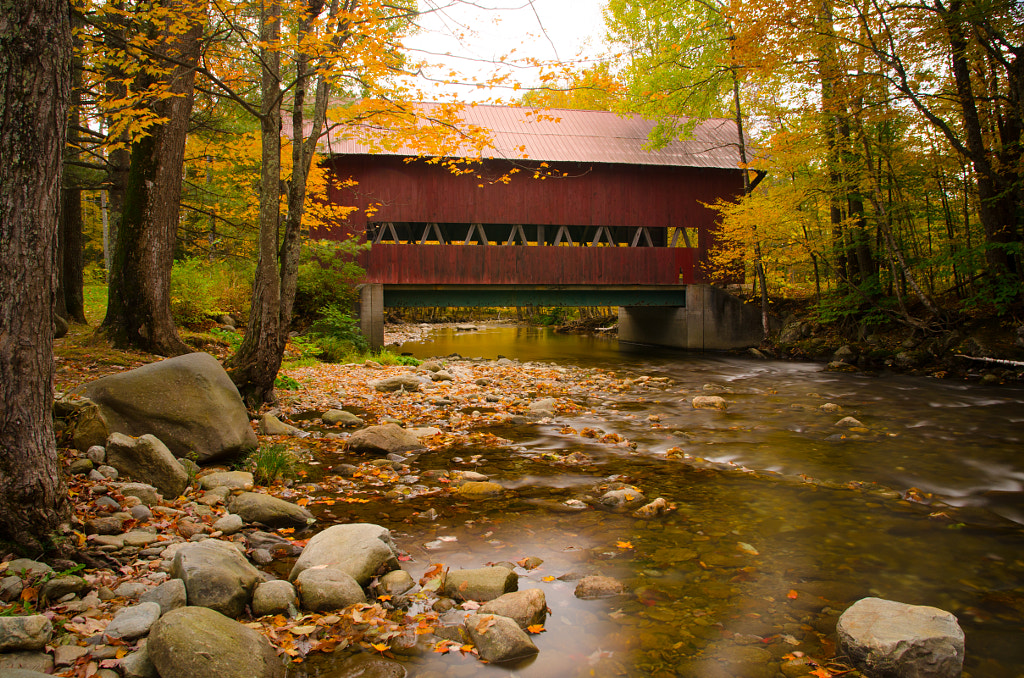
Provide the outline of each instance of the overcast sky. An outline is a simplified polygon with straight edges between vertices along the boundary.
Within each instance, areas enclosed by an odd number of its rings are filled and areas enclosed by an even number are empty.
[[[603,21],[601,11],[605,0],[485,0],[471,3],[458,0],[419,0],[423,30],[405,42],[406,46],[425,59],[443,63],[473,79],[486,81],[496,70],[508,73],[525,88],[537,83],[538,70],[530,68],[503,67],[493,64],[505,57],[509,62],[530,57],[546,62],[576,62],[582,58],[586,66],[602,53]],[[460,97],[472,101],[516,97],[522,94],[511,89],[481,90],[473,88],[458,88]],[[429,87],[427,93],[456,91],[448,87]]]

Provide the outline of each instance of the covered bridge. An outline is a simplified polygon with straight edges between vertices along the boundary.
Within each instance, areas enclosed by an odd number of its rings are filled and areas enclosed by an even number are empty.
[[[364,305],[374,309],[393,306],[552,305],[685,306],[685,286],[706,281],[702,265],[714,240],[716,212],[705,205],[735,198],[743,191],[735,122],[716,118],[697,124],[691,140],[677,140],[658,150],[645,149],[654,121],[602,111],[558,110],[472,105],[459,111],[461,123],[490,137],[477,162],[462,165],[463,172],[453,173],[443,163],[429,162],[405,146],[390,150],[373,149],[358,126],[340,128],[322,143],[335,178],[328,197],[334,203],[359,208],[342,224],[310,234],[317,238],[341,238],[357,233],[373,244],[360,260],[367,272]],[[373,344],[382,331],[363,322]]]

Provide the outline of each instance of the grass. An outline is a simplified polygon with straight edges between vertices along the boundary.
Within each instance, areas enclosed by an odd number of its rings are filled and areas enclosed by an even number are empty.
[[[282,443],[262,447],[251,454],[246,458],[244,466],[252,472],[255,484],[263,486],[271,485],[275,480],[293,475],[297,459]]]

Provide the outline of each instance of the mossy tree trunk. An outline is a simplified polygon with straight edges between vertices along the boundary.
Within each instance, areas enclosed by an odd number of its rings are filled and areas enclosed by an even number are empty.
[[[36,554],[48,546],[47,540],[70,516],[67,489],[59,470],[52,421],[53,378],[53,317],[56,289],[57,209],[70,87],[71,35],[67,0],[0,3],[0,121],[0,218],[0,440],[0,538]]]

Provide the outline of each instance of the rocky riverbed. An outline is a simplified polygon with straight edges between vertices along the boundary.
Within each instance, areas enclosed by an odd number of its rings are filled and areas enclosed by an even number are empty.
[[[68,572],[73,563],[55,563],[61,574],[24,561],[5,562],[3,598],[42,617],[35,629],[16,630],[0,655],[0,667],[18,665],[68,676],[186,676],[219,648],[204,632],[179,638],[171,632],[224,624],[221,632],[249,651],[216,670],[229,677],[232,663],[246,675],[274,675],[286,660],[290,675],[364,676],[369,664],[383,675],[480,675],[484,661],[508,661],[528,675],[558,676],[607,674],[719,676],[823,676],[850,670],[834,661],[834,632],[839,613],[858,598],[887,589],[875,554],[844,561],[845,574],[802,568],[785,559],[801,533],[783,526],[757,498],[754,487],[775,486],[777,495],[833,504],[841,511],[870,509],[866,518],[898,531],[927,519],[939,529],[959,523],[958,510],[883,486],[756,472],[733,463],[704,461],[685,441],[652,457],[645,444],[595,421],[609,404],[653,400],[674,387],[669,378],[500,360],[468,360],[452,357],[415,366],[325,365],[288,371],[301,387],[259,418],[260,444],[286,448],[302,461],[293,477],[260,487],[245,473],[214,465],[190,470],[185,491],[165,498],[108,465],[107,450],[66,451],[64,458],[78,510],[72,538],[91,561],[84,571]],[[727,418],[736,395],[700,390],[677,405],[703,417]],[[838,438],[883,436],[825,400],[810,415],[830,420]],[[709,491],[747,496],[748,515],[721,514],[712,523],[698,508]],[[328,526],[368,526],[308,568],[302,559],[322,556],[317,541]],[[195,611],[213,572],[236,571],[224,601],[200,603],[221,616]],[[361,575],[326,576],[354,551],[378,553]],[[1001,572],[988,571],[989,581],[1013,582],[1021,572],[1004,558]],[[540,428],[565,442],[556,448],[528,443]],[[659,415],[647,415],[635,424],[650,431],[671,430]],[[609,472],[620,458],[632,458],[637,475]],[[819,554],[825,558],[837,546],[823,536]]]

